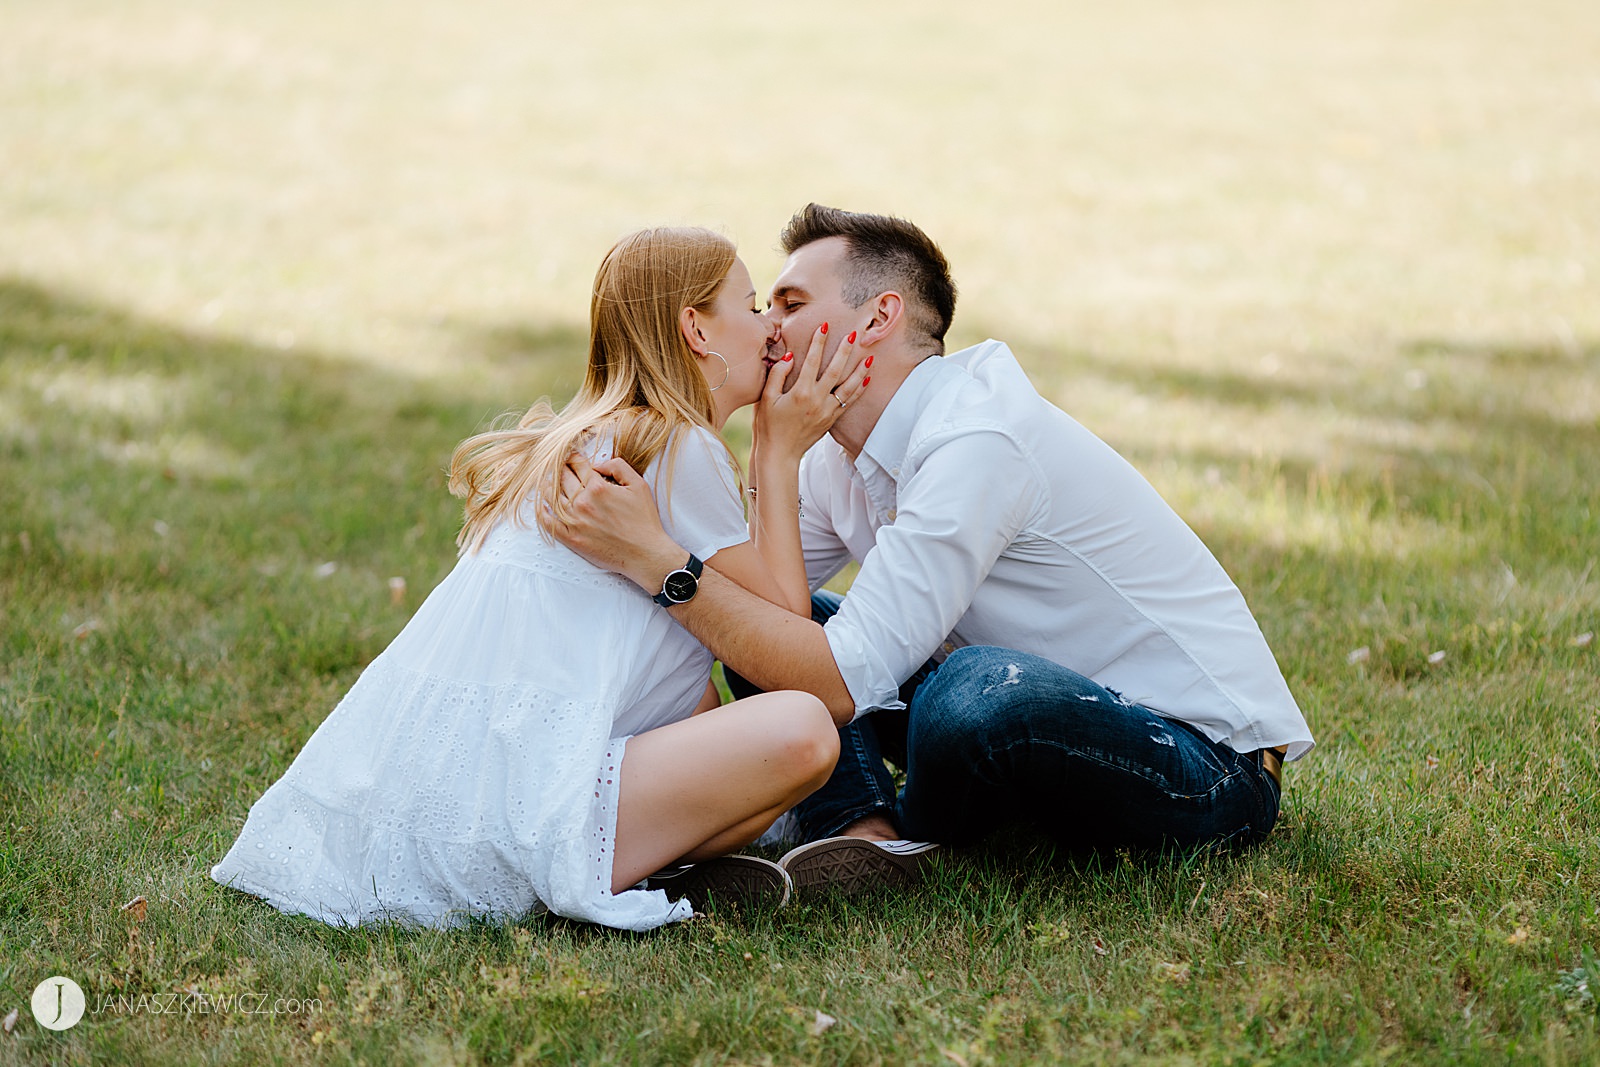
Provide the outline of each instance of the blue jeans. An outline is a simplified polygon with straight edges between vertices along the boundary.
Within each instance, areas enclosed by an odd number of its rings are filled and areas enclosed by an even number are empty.
[[[1247,844],[1264,838],[1276,821],[1280,799],[1278,784],[1264,769],[1261,753],[1237,753],[1182,722],[1163,717],[1054,662],[1030,654],[988,646],[969,646],[952,652],[941,665],[927,664],[901,688],[907,711],[874,712],[840,729],[840,760],[828,782],[794,809],[804,841],[830,836],[867,814],[885,814],[907,838],[955,844],[974,842],[992,830],[1020,822],[1032,824],[1069,847],[1109,848]],[[839,597],[825,591],[813,597],[813,617],[823,622],[838,610]],[[885,757],[905,771],[905,787],[897,793]]]

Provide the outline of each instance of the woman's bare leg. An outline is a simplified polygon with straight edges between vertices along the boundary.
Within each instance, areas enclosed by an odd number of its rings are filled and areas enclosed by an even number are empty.
[[[620,773],[616,846],[613,862],[613,892],[620,892],[677,859],[717,856],[757,837],[784,811],[822,785],[831,773],[838,753],[838,731],[820,700],[802,692],[774,692],[747,698],[629,739]]]

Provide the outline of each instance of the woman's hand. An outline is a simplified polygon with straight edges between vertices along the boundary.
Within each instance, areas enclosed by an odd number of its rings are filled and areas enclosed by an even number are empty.
[[[852,402],[859,397],[869,382],[870,355],[862,359],[855,347],[856,332],[852,331],[839,346],[825,368],[822,364],[828,326],[824,324],[813,336],[808,351],[795,363],[792,352],[772,367],[756,410],[754,427],[756,444],[764,460],[784,458],[794,461],[828,432]],[[795,383],[785,392],[785,382],[792,377]]]

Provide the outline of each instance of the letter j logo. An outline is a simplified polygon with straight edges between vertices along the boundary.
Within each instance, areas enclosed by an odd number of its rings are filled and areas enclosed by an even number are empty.
[[[85,1013],[86,1001],[83,991],[72,979],[60,976],[55,976],[46,979],[34,989],[31,1000],[32,1012],[39,1023],[46,1028],[59,1031],[66,1030],[77,1024]]]

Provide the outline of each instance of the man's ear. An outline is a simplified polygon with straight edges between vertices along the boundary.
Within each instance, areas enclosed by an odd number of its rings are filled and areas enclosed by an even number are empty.
[[[867,345],[875,344],[894,334],[904,324],[905,308],[903,297],[897,292],[891,290],[881,293],[875,298],[872,309],[872,318],[861,332],[860,344]]]
[[[698,355],[704,355],[708,350],[708,342],[699,326],[698,320],[699,316],[695,308],[685,306],[680,313],[680,330],[690,348]]]

